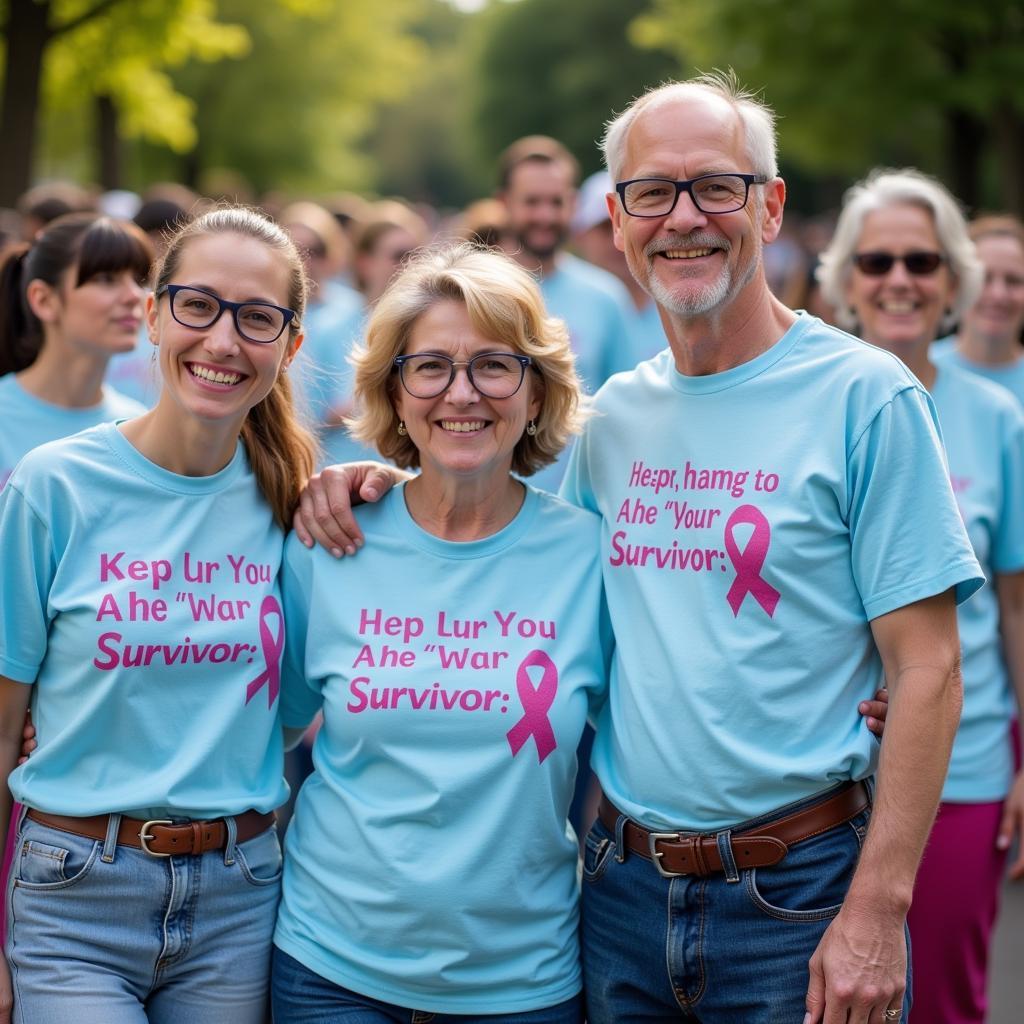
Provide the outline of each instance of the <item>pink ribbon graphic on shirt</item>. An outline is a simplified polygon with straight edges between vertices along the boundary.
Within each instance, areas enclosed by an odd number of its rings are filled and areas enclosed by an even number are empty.
[[[771,525],[759,509],[752,505],[746,504],[737,508],[730,516],[725,527],[725,545],[728,556],[736,570],[736,576],[727,594],[727,601],[736,617],[747,593],[751,594],[766,613],[772,618],[781,594],[760,575],[768,553],[771,540]],[[742,553],[741,553],[733,535],[736,524],[748,524],[753,526],[753,531]]]
[[[517,669],[516,678],[517,693],[524,712],[523,716],[506,734],[513,756],[516,756],[532,734],[535,738],[539,764],[558,746],[547,714],[556,698],[558,682],[557,668],[545,652],[536,649],[528,653]],[[532,667],[540,667],[543,671],[540,683],[535,689],[527,670]]]
[[[247,705],[266,683],[268,689],[268,707],[272,707],[278,695],[280,687],[280,659],[284,649],[285,631],[282,611],[276,598],[269,595],[263,598],[260,610],[259,627],[259,636],[266,669],[248,684],[246,701]],[[276,616],[277,621],[276,637],[272,631],[269,621],[271,616]]]

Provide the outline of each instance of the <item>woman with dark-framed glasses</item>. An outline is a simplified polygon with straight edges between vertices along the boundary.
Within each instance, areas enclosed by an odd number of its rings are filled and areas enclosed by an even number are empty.
[[[278,696],[284,629],[277,582],[284,530],[312,464],[312,442],[295,421],[285,370],[300,346],[306,283],[298,252],[282,230],[254,211],[224,207],[181,229],[163,257],[145,315],[164,383],[157,405],[139,418],[108,424],[38,448],[21,462],[0,497],[0,619],[0,753],[13,795],[24,805],[7,899],[7,965],[0,963],[0,1007],[14,1002],[13,1020],[22,1024],[68,1019],[87,1024],[215,1020],[220,1024],[263,1024],[282,861],[272,812],[285,798]],[[30,700],[39,745],[25,765],[15,768],[24,714]],[[0,828],[7,825],[9,798],[0,803]]]
[[[575,752],[587,715],[603,698],[610,638],[603,607],[597,518],[517,479],[554,459],[580,420],[580,396],[565,326],[545,315],[535,282],[509,258],[464,244],[415,256],[378,302],[355,360],[357,397],[363,410],[352,430],[400,466],[421,471],[358,515],[368,543],[357,559],[334,560],[325,549],[307,550],[296,537],[286,542],[283,583],[289,639],[283,676],[283,721],[300,728],[321,708],[325,719],[314,746],[315,771],[299,794],[289,834],[273,971],[274,1014],[277,1022],[479,1021],[573,1024],[583,1019],[578,944],[577,842],[566,821],[576,767]]]
[[[1024,703],[1024,416],[1009,392],[953,364],[932,362],[931,345],[969,310],[982,289],[983,270],[957,202],[940,183],[914,170],[877,171],[848,191],[831,245],[822,255],[818,279],[845,326],[900,358],[930,392],[942,429],[954,493],[978,559],[992,583],[958,609],[964,695],[963,711],[939,811],[918,875],[909,916],[914,983],[914,1019],[955,1024],[982,1024],[986,1014],[987,958],[1009,843],[999,830],[1005,814],[1006,832],[1019,831],[1024,815],[1024,775],[1013,771],[1010,725],[1017,703]],[[907,451],[908,472],[913,472],[913,451]]]

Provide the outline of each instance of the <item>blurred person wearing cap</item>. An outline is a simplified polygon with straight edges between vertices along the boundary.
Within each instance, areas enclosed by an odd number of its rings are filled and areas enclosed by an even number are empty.
[[[533,135],[517,140],[499,156],[499,198],[507,208],[507,250],[523,267],[538,275],[546,309],[566,322],[584,390],[593,394],[611,375],[634,366],[632,354],[631,302],[623,284],[613,275],[564,251],[574,214],[579,165],[566,146],[547,136]],[[534,478],[537,487],[556,489],[564,472],[566,453]]]

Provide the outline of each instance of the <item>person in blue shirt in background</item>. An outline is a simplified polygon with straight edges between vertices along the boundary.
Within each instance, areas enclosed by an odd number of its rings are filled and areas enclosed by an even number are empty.
[[[978,301],[963,313],[957,334],[934,343],[932,357],[938,366],[947,363],[987,378],[1009,390],[1024,408],[1024,248],[1024,225],[1017,218],[1007,215],[987,215],[970,222],[968,229],[985,270],[985,278]]]
[[[898,356],[930,392],[941,424],[953,490],[977,558],[991,584],[958,609],[964,688],[963,710],[938,813],[916,881],[909,917],[915,986],[915,1018],[947,1024],[983,1024],[986,1017],[988,955],[1008,849],[1024,825],[1024,774],[1014,770],[1009,726],[1024,698],[1024,412],[1008,391],[960,367],[955,359],[931,360],[931,345],[941,330],[962,315],[964,324],[984,323],[994,296],[989,292],[979,313],[974,301],[982,290],[983,267],[956,201],[940,183],[914,170],[876,171],[848,191],[832,242],[821,257],[822,288],[843,322],[868,341]],[[1012,868],[1015,876],[1024,875],[1024,850]]]
[[[285,370],[300,346],[306,284],[300,257],[285,233],[253,211],[225,207],[203,216],[177,234],[162,262],[145,312],[151,341],[157,346],[163,387],[153,411],[36,448],[23,459],[0,496],[0,544],[5,562],[0,581],[0,756],[11,792],[27,809],[17,821],[18,841],[6,898],[6,961],[0,965],[0,1006],[13,1005],[16,1024],[67,1018],[83,1024],[133,1024],[189,1018],[239,1024],[264,1024],[272,939],[282,865],[272,811],[285,800],[278,702],[284,629],[277,581],[285,526],[312,465],[313,443],[294,416]],[[25,710],[31,702],[39,748],[16,769]],[[6,830],[11,796],[3,787],[0,827]]]
[[[615,276],[565,251],[575,207],[579,166],[570,152],[556,140],[540,135],[518,139],[499,156],[499,197],[507,211],[505,247],[522,267],[538,276],[543,300],[550,314],[562,318],[567,325],[578,373],[586,394],[594,394],[614,373],[633,368],[634,360],[631,302],[624,286]],[[540,488],[558,490],[568,452],[567,448],[560,459],[543,469],[532,482]]]
[[[10,246],[0,262],[0,402],[5,414],[0,430],[0,489],[20,459],[34,447],[101,423],[141,413],[145,408],[103,382],[109,361],[118,353],[132,351],[141,322],[152,251],[144,234],[134,224],[91,213],[70,213],[52,222],[31,242]]]

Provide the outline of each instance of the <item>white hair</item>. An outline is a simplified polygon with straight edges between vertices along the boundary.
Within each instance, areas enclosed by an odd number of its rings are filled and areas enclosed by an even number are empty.
[[[771,108],[759,100],[755,93],[743,87],[730,68],[727,72],[718,71],[704,74],[683,82],[670,82],[653,89],[634,100],[624,111],[607,123],[601,145],[605,163],[614,181],[620,180],[625,157],[625,144],[630,129],[637,116],[650,106],[699,93],[711,94],[727,101],[734,109],[743,127],[747,152],[754,173],[766,175],[770,180],[778,176],[776,148],[775,115]]]
[[[957,286],[955,298],[951,308],[944,316],[940,326],[943,331],[951,329],[979,297],[984,279],[984,267],[969,236],[967,223],[958,201],[939,181],[913,168],[898,170],[879,168],[846,191],[841,212],[830,244],[820,255],[816,276],[825,299],[835,308],[837,319],[844,328],[853,329],[857,327],[857,318],[847,299],[847,287],[852,268],[852,259],[862,233],[865,219],[869,213],[892,206],[909,204],[923,208],[931,214],[940,246]]]

